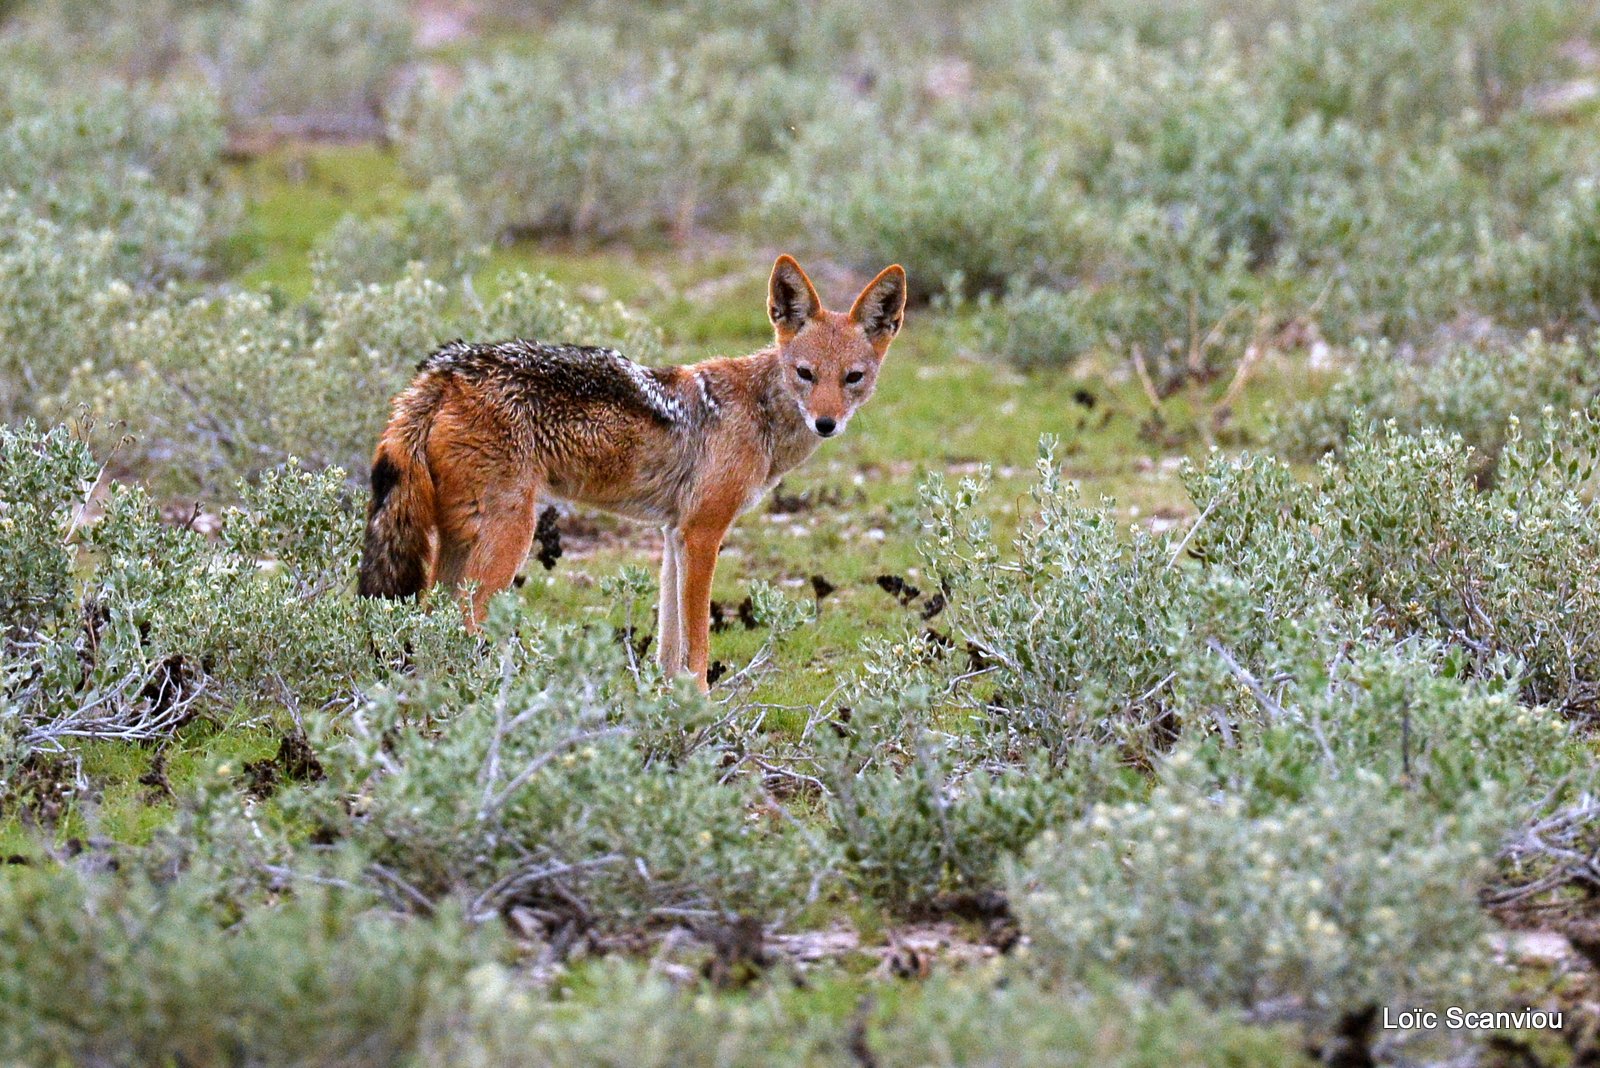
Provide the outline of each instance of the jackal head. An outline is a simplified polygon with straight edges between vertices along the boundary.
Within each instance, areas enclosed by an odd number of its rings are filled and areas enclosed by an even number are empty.
[[[768,312],[774,325],[784,387],[797,403],[808,426],[822,438],[842,433],[851,415],[872,396],[882,361],[903,320],[906,298],[906,273],[900,265],[889,266],[864,288],[847,314],[824,309],[811,282],[795,260],[785,254],[777,259],[769,284]]]

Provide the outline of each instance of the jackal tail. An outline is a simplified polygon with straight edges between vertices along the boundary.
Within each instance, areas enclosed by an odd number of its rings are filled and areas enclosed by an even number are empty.
[[[359,575],[358,593],[365,597],[402,598],[418,595],[428,585],[436,544],[437,521],[434,484],[423,449],[403,441],[403,435],[385,434],[377,450],[371,472],[371,496]]]

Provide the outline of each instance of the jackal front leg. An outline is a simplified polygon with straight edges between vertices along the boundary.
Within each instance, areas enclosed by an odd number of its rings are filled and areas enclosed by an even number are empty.
[[[671,527],[664,527],[659,599],[657,643],[657,656],[664,675],[669,679],[684,670],[687,652],[682,623],[682,566],[683,538],[681,532]]]
[[[729,522],[687,525],[683,531],[683,550],[680,563],[682,595],[682,624],[687,639],[688,671],[695,676],[702,693],[708,689],[706,677],[709,659],[709,624],[711,589],[720,546],[728,528]]]

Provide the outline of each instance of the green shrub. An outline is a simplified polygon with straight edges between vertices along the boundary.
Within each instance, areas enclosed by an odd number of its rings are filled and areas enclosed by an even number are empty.
[[[1276,32],[1258,24],[1267,43],[1260,58],[1268,85],[1296,109],[1373,126],[1415,131],[1446,125],[1468,112],[1492,119],[1524,105],[1528,91],[1548,82],[1571,63],[1559,46],[1595,32],[1593,13],[1552,0],[1502,6],[1477,4],[1369,3],[1294,5],[1287,25]],[[1282,6],[1267,3],[1257,7],[1265,18],[1277,18]]]
[[[379,130],[379,114],[401,68],[412,59],[410,13],[403,4],[390,0],[244,0],[196,17],[198,63],[236,123],[290,116],[301,117],[334,133],[370,134]]]
[[[1061,292],[1045,288],[1013,289],[999,301],[981,299],[977,303],[977,339],[984,351],[1025,370],[1056,368],[1065,370],[1104,339],[1093,294],[1082,288]]]
[[[928,729],[926,701],[910,696],[898,701],[855,701],[848,730],[835,742],[831,731],[813,742],[821,781],[827,792],[829,814],[842,850],[849,883],[867,897],[900,914],[933,901],[939,893],[977,894],[999,888],[1002,860],[1020,851],[1045,829],[1076,818],[1093,802],[1116,792],[1102,754],[1090,752],[1066,768],[1054,769],[1041,759],[1021,768],[984,760],[967,737]],[[902,752],[898,734],[908,734],[909,752]]]
[[[986,711],[980,723],[1002,740],[1002,750],[1039,748],[1064,765],[1082,745],[1124,742],[1142,751],[1185,726],[1258,720],[1266,711],[1230,674],[1217,646],[1261,676],[1270,677],[1289,623],[1321,612],[1336,637],[1356,625],[1337,613],[1322,612],[1321,592],[1283,545],[1258,546],[1205,572],[1179,565],[1180,548],[1141,529],[1126,534],[1107,509],[1082,506],[1046,450],[1040,455],[1040,483],[1033,494],[1040,513],[1017,537],[1014,562],[993,542],[987,518],[972,508],[984,485],[971,479],[952,491],[936,478],[923,487],[929,534],[921,549],[927,573],[949,591],[952,633],[958,648],[968,642],[985,668],[979,688],[965,696]],[[1241,480],[1240,494],[1269,495],[1286,475],[1269,471]],[[947,671],[968,670],[968,658],[946,656]]]
[[[90,1063],[131,1066],[172,1061],[189,1064],[386,1066],[401,1063],[415,1050],[432,1014],[449,1002],[494,942],[482,934],[472,934],[448,909],[426,922],[404,922],[365,909],[359,897],[307,889],[276,907],[258,909],[229,924],[209,907],[207,888],[187,879],[165,886],[112,876],[18,869],[0,885],[0,1051],[22,1063]]]
[[[1018,36],[1039,41],[1051,31],[1076,47],[1102,50],[1130,38],[1152,49],[1178,49],[1220,35],[1238,44],[1262,93],[1286,101],[1296,115],[1312,114],[1373,127],[1425,132],[1473,111],[1492,117],[1521,105],[1526,92],[1571,68],[1572,60],[1559,52],[1562,44],[1594,34],[1594,13],[1553,0],[1499,7],[1476,4],[1431,4],[1424,1],[1284,4],[1273,0],[1210,0],[1177,8],[1154,0],[1126,3],[1099,1],[1073,6],[1070,20],[1051,2],[1018,5],[1028,14]]]
[[[505,978],[474,985],[467,1019],[437,1032],[423,1059],[426,1063],[491,1066],[533,1063],[656,1066],[719,1063],[836,1066],[860,1065],[864,1060],[887,1066],[993,1065],[1152,1068],[1172,1064],[1240,1068],[1300,1064],[1298,1052],[1286,1034],[1247,1026],[1183,998],[1162,1002],[1128,990],[1066,995],[1017,979],[1001,985],[978,978],[940,978],[865,1005],[850,1015],[843,985],[830,975],[799,990],[785,987],[719,1000],[702,993],[675,991],[663,980],[628,967],[591,969],[584,987],[563,1000],[519,997]]]
[[[1482,463],[1492,465],[1502,448],[1510,416],[1533,420],[1547,407],[1560,413],[1587,408],[1600,390],[1600,368],[1596,367],[1595,340],[1548,340],[1534,333],[1512,344],[1494,340],[1453,346],[1438,354],[1400,353],[1386,343],[1356,345],[1352,362],[1329,388],[1288,409],[1279,420],[1274,443],[1293,455],[1313,458],[1342,449],[1361,422],[1379,425],[1391,422],[1410,434],[1431,426],[1460,437],[1478,452]]]
[[[413,95],[397,122],[402,159],[409,172],[424,181],[452,174],[492,232],[542,230],[602,237],[668,228],[682,234],[699,221],[727,214],[736,202],[751,146],[770,138],[763,124],[774,116],[762,112],[764,71],[747,69],[738,38],[710,34],[679,55],[631,55],[605,31],[567,31],[537,56],[472,67],[453,97],[425,89]]]
[[[1550,709],[1520,705],[1517,675],[1467,678],[1466,657],[1416,641],[1392,651],[1359,645],[1330,658],[1308,631],[1298,657],[1286,658],[1287,668],[1267,692],[1275,706],[1266,724],[1248,726],[1230,735],[1191,736],[1164,758],[1157,771],[1161,779],[1240,798],[1251,816],[1272,812],[1280,804],[1302,804],[1329,782],[1367,773],[1408,791],[1408,802],[1419,819],[1469,810],[1487,793],[1521,801],[1570,777],[1576,784],[1586,777],[1581,735]]]
[[[72,528],[100,471],[88,449],[63,425],[42,433],[30,428],[16,431],[0,426],[0,553],[0,617],[5,618],[7,643],[43,623],[69,614],[75,598],[75,558],[69,542]]]
[[[1161,210],[1190,211],[1194,217],[1186,229],[1214,232],[1217,245],[1241,250],[1251,267],[1271,263],[1292,233],[1295,210],[1373,167],[1374,144],[1348,127],[1290,117],[1281,100],[1254,84],[1238,49],[1224,37],[1213,37],[1171,50],[1143,48],[1129,41],[1087,52],[1064,47],[1051,58],[1044,81],[1049,107],[1045,114],[1069,153],[1070,171],[1091,195],[1117,207],[1148,202]]]
[[[1323,1027],[1382,1005],[1448,1003],[1483,997],[1497,973],[1486,940],[1488,925],[1471,887],[1483,875],[1505,820],[1491,792],[1464,814],[1422,816],[1377,775],[1358,775],[1350,780],[1318,785],[1302,802],[1252,816],[1248,798],[1164,784],[1145,802],[1096,807],[1087,820],[1046,834],[1013,877],[1012,896],[1032,944],[1030,960],[1060,982],[1102,970],[1161,992],[1187,990],[1211,1006],[1301,1012]]]
[[[1011,559],[993,541],[987,519],[972,507],[983,486],[970,480],[953,492],[936,478],[924,487],[929,529],[922,551],[927,573],[950,593],[952,636],[977,652],[986,667],[980,684],[955,687],[956,699],[984,711],[980,723],[1010,747],[1041,747],[1059,765],[1083,742],[1128,744],[1138,756],[1189,728],[1229,733],[1269,719],[1274,701],[1265,684],[1304,660],[1302,628],[1311,619],[1326,661],[1343,641],[1385,646],[1422,637],[1446,643],[1474,673],[1503,674],[1507,663],[1519,664],[1525,697],[1575,717],[1591,715],[1600,685],[1600,612],[1592,601],[1600,559],[1591,502],[1582,493],[1600,460],[1593,417],[1576,416],[1564,423],[1548,420],[1530,441],[1513,421],[1494,487],[1480,492],[1473,452],[1439,433],[1357,432],[1340,462],[1326,462],[1317,483],[1299,483],[1286,465],[1263,457],[1213,457],[1185,477],[1200,518],[1182,538],[1158,539],[1139,527],[1125,535],[1108,510],[1081,506],[1046,450],[1040,463],[1037,519],[1022,528]],[[972,677],[960,657],[946,657],[945,674]]]
[[[1292,223],[1294,239],[1285,249],[1279,272],[1309,279],[1306,308],[1316,307],[1319,326],[1331,340],[1342,341],[1365,336],[1425,339],[1469,307],[1473,264],[1496,192],[1481,193],[1448,142],[1413,154],[1391,149],[1397,158],[1322,189],[1296,206]]]
[[[1560,328],[1600,321],[1600,220],[1600,185],[1586,175],[1566,180],[1535,207],[1529,227],[1513,239],[1487,243],[1474,287],[1476,304],[1500,320],[1516,324]]]
[[[1163,212],[1147,207],[1133,210],[1123,222],[1119,243],[1117,280],[1094,298],[1105,343],[1114,349],[1136,353],[1159,396],[1165,396],[1189,378],[1207,379],[1239,359],[1267,299],[1247,267],[1247,254],[1242,244],[1225,244],[1219,231],[1205,226],[1194,211]]]
[[[337,835],[412,888],[397,904],[459,893],[469,902],[467,915],[481,920],[519,904],[548,919],[552,932],[564,925],[625,927],[673,917],[766,916],[813,898],[832,867],[826,846],[775,808],[746,778],[724,779],[719,752],[707,748],[661,757],[649,745],[662,731],[696,733],[696,724],[714,719],[702,700],[642,692],[625,670],[623,653],[608,636],[552,630],[532,645],[509,630],[517,621],[507,600],[491,613],[502,670],[498,682],[463,692],[452,683],[407,686],[358,707],[348,730],[326,739],[321,750],[329,787],[318,814]],[[351,811],[339,799],[359,794],[363,803]]]
[[[96,83],[118,80],[151,81],[168,76],[183,59],[191,27],[190,13],[209,3],[228,3],[232,0],[149,0],[145,3],[111,7],[88,0],[23,0],[0,31],[0,57],[9,69],[25,71],[41,81],[57,86],[82,88],[85,72],[91,72]]]
[[[236,202],[218,189],[224,133],[216,100],[193,89],[120,89],[51,91],[29,78],[14,74],[0,81],[0,187],[14,190],[21,208],[66,227],[111,231],[118,274],[132,283],[200,274],[207,269],[220,241],[231,231],[239,215]]]
[[[335,290],[355,288],[365,284],[391,283],[402,277],[411,263],[422,263],[427,272],[456,278],[473,273],[485,257],[484,243],[473,222],[466,201],[450,181],[440,179],[422,193],[409,196],[396,214],[367,218],[346,216],[318,240],[313,253],[313,271],[319,287]]]
[[[118,325],[95,362],[77,368],[65,396],[125,424],[133,437],[121,458],[163,492],[225,494],[236,480],[254,476],[294,456],[313,467],[336,465],[361,473],[389,415],[387,401],[409,381],[419,360],[451,337],[523,336],[583,343],[613,343],[646,362],[659,357],[659,335],[616,305],[588,311],[546,278],[521,275],[507,276],[502,294],[487,303],[478,301],[465,278],[450,287],[428,279],[415,263],[395,281],[343,290],[318,288],[303,307],[282,307],[269,295],[235,292],[186,300],[165,299],[139,318]]]
[[[91,565],[81,570],[68,535],[97,469],[85,445],[62,430],[0,429],[5,464],[1,469],[0,583],[11,623],[0,651],[0,714],[13,747],[6,761],[40,748],[60,749],[92,737],[144,739],[167,737],[204,709],[230,709],[242,702],[272,702],[296,714],[352,693],[413,660],[444,669],[464,659],[466,643],[454,605],[430,616],[409,604],[360,600],[350,596],[362,522],[336,468],[315,475],[283,470],[239,490],[245,505],[223,514],[221,536],[215,545],[193,530],[164,524],[145,491],[114,485],[101,517],[77,532]]]
[[[1190,480],[1190,494],[1213,514],[1193,541],[1208,560],[1225,562],[1267,551],[1294,557],[1302,584],[1320,584],[1339,605],[1370,610],[1377,627],[1395,636],[1425,635],[1453,644],[1482,671],[1507,658],[1523,665],[1526,697],[1573,715],[1591,715],[1600,682],[1600,621],[1593,599],[1591,574],[1600,563],[1590,503],[1583,494],[1599,459],[1593,415],[1574,415],[1565,421],[1547,417],[1529,439],[1513,416],[1491,489],[1477,489],[1478,458],[1459,441],[1430,430],[1412,438],[1391,427],[1379,433],[1362,431],[1350,440],[1341,463],[1325,462],[1320,482],[1313,487],[1294,487],[1274,462],[1254,458],[1234,465],[1215,460]],[[1260,498],[1247,489],[1274,468],[1284,489]]]
[[[887,262],[903,262],[924,292],[950,291],[970,295],[1071,278],[1094,264],[1101,239],[1094,214],[1074,192],[1058,147],[1000,122],[987,131],[916,125],[878,108],[865,106],[820,116],[802,126],[766,193],[761,211],[765,220],[806,235],[808,243],[862,268]]]
[[[481,324],[469,324],[483,336],[496,338],[515,337],[558,340],[579,344],[615,346],[636,361],[647,364],[660,363],[665,356],[664,338],[658,327],[629,311],[620,301],[594,305],[579,303],[568,290],[545,276],[519,272],[502,275],[499,280],[500,293],[481,307]]]
[[[113,232],[67,229],[30,213],[15,192],[0,193],[0,422],[15,424],[30,417],[52,423],[69,417],[73,404],[66,389],[74,371],[104,353],[116,325],[148,304],[151,297],[118,280],[120,262]]]

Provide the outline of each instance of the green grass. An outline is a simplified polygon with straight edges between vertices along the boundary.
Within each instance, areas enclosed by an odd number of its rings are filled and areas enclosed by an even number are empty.
[[[232,185],[247,199],[248,213],[240,255],[248,264],[237,281],[247,287],[276,289],[289,298],[303,298],[311,289],[309,254],[316,240],[347,214],[370,217],[395,207],[410,189],[391,151],[375,145],[289,145],[249,160],[232,171]]]
[[[196,787],[201,776],[219,773],[242,778],[246,762],[273,758],[281,733],[258,723],[222,721],[193,723],[162,747],[108,740],[89,741],[75,747],[76,763],[69,756],[45,761],[57,776],[80,774],[90,789],[74,794],[62,811],[53,814],[46,839],[59,851],[71,842],[143,844],[174,817],[176,800]],[[0,818],[0,854],[37,855],[42,838],[29,826],[38,818],[31,809],[13,809]],[[164,761],[163,785],[145,780],[155,768],[158,757]]]

